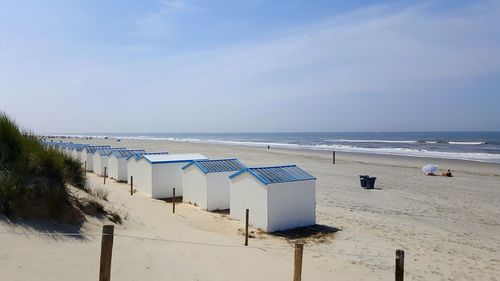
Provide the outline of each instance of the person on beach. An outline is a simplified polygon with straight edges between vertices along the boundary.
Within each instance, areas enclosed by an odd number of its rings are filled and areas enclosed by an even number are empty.
[[[447,171],[442,173],[441,175],[447,177],[453,177],[452,173],[451,172],[449,168]]]

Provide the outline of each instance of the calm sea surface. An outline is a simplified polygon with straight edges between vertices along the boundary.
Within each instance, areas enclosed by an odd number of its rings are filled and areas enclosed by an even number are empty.
[[[131,133],[115,134],[54,134],[59,135],[102,138],[107,137],[126,139],[155,139],[185,142],[217,143],[252,146],[276,147],[318,150],[330,150],[381,154],[458,159],[500,163],[500,132],[372,132],[342,133],[328,132],[326,133],[147,133],[135,134]]]

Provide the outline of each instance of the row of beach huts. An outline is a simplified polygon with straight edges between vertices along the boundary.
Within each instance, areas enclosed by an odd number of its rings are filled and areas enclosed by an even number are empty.
[[[184,201],[198,206],[209,211],[229,209],[230,218],[245,221],[246,209],[250,209],[249,225],[270,232],[286,230],[316,224],[315,190],[316,178],[295,165],[260,167],[247,167],[236,159],[210,159],[198,153],[182,154],[170,154],[166,152],[147,152],[143,150],[131,150],[124,148],[114,148],[108,145],[93,145],[68,142],[42,141],[46,146],[54,148],[80,161],[87,171],[133,185],[136,190],[154,198],[162,199],[172,197],[173,187],[177,196],[182,196]]]

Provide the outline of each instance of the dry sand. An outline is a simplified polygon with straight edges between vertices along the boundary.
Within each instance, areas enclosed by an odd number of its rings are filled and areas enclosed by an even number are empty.
[[[394,280],[394,253],[396,249],[404,249],[406,253],[405,267],[407,280],[500,280],[500,165],[448,160],[337,153],[337,165],[331,165],[331,152],[318,152],[155,141],[122,140],[119,144],[114,140],[72,140],[76,142],[104,143],[127,148],[144,148],[151,151],[168,151],[172,153],[200,152],[211,158],[236,157],[249,166],[295,163],[317,177],[317,224],[342,229],[334,234],[326,237],[326,242],[308,241],[304,254],[303,280]],[[243,237],[239,231],[243,225],[220,214],[206,212],[187,204],[178,204],[176,214],[171,213],[171,203],[150,199],[140,193],[130,196],[128,185],[108,180],[105,188],[110,191],[109,202],[126,217],[123,225],[116,226],[115,234],[156,238],[160,240],[147,240],[121,236],[115,236],[113,253],[112,280],[291,280],[293,272],[293,249],[287,239],[269,235],[260,235],[250,240],[251,247],[242,247]],[[93,233],[99,233],[104,222],[94,219],[84,225],[83,232],[86,237],[0,234],[0,280],[97,280],[99,267],[100,237]],[[23,225],[12,225],[1,219],[0,232],[19,232],[34,233],[41,230],[64,231],[60,226],[30,223]],[[454,178],[422,176],[419,167],[429,163],[435,163],[454,172]],[[359,187],[359,174],[369,174],[377,177],[376,190],[365,190]],[[102,184],[102,179],[90,173],[88,178],[96,184]],[[207,243],[205,244],[168,242],[161,239]]]

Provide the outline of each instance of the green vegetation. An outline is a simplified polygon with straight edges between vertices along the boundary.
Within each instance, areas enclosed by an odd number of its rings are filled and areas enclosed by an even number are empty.
[[[84,190],[86,184],[85,172],[78,161],[54,149],[48,148],[41,144],[35,135],[29,132],[20,130],[18,126],[4,113],[0,113],[0,212],[10,217],[17,218],[52,218],[70,222],[81,220],[81,213],[75,206],[67,188],[67,184]]]

